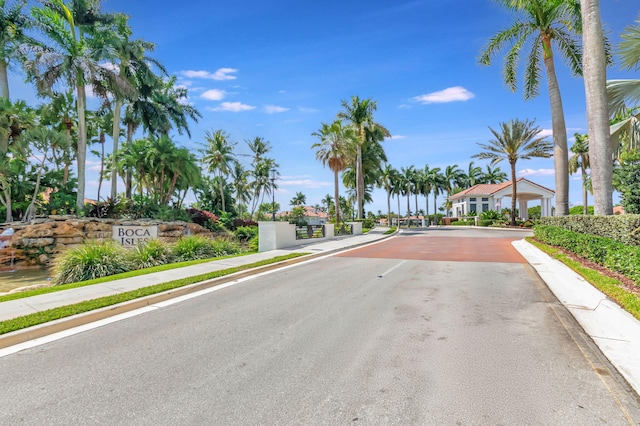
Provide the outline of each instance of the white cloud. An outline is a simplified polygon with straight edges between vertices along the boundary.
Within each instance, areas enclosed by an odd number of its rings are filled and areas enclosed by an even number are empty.
[[[207,90],[200,95],[201,98],[214,101],[218,101],[222,100],[225,96],[225,91],[216,89],[209,89],[211,90]]]
[[[539,137],[549,137],[553,135],[553,130],[551,129],[542,129],[542,131],[536,136]]]
[[[222,102],[219,107],[211,108],[206,108],[212,111],[220,111],[239,112],[252,110],[257,107],[245,104],[243,104],[240,102]]]
[[[459,101],[466,101],[474,97],[474,94],[463,87],[459,86],[455,86],[439,91],[414,97],[413,100],[423,104],[440,103],[445,103]]]
[[[397,140],[406,139],[406,136],[402,135],[393,135],[389,138],[386,139]]]
[[[554,169],[523,169],[518,172],[518,175],[523,176],[550,176],[555,174],[555,173]]]
[[[265,108],[265,112],[268,114],[272,114],[285,112],[289,110],[289,108],[279,106],[275,105],[267,105],[263,108]]]
[[[330,187],[334,184],[330,182],[320,181],[316,181],[309,179],[299,179],[295,180],[279,180],[278,183],[279,186],[295,186],[301,188],[315,188]]]
[[[232,68],[221,68],[212,73],[208,71],[200,70],[185,70],[180,72],[180,74],[188,78],[197,78],[217,80],[219,81],[226,80],[233,80],[237,78],[236,76],[231,74],[235,73],[239,70]]]

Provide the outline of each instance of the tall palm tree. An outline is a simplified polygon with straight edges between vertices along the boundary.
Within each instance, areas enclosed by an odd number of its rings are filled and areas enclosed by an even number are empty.
[[[441,194],[446,188],[446,182],[445,177],[440,168],[434,168],[429,170],[427,174],[425,175],[425,179],[428,183],[430,187],[433,194],[433,204],[434,220],[433,220],[436,225],[438,224],[437,207],[437,196]],[[428,209],[427,214],[428,216]]]
[[[536,126],[534,121],[527,120],[523,121],[517,119],[506,122],[501,122],[499,131],[489,128],[495,139],[491,139],[487,144],[477,143],[484,151],[474,155],[471,157],[482,159],[491,160],[492,166],[503,160],[507,160],[510,164],[512,189],[511,224],[515,227],[516,223],[516,207],[517,195],[516,164],[519,159],[524,160],[532,158],[548,158],[552,156],[553,144],[547,141],[545,137],[537,137],[542,129]]]
[[[334,199],[339,199],[339,173],[345,170],[350,156],[356,143],[356,136],[353,126],[344,126],[341,120],[336,120],[330,124],[322,123],[321,129],[311,134],[320,138],[320,142],[314,143],[311,148],[317,149],[315,157],[334,172]],[[340,217],[339,206],[336,204],[336,225],[339,226],[340,222]]]
[[[222,130],[218,130],[213,133],[209,131],[205,131],[205,147],[202,151],[203,155],[202,162],[208,169],[208,171],[213,173],[219,178],[218,181],[221,185],[219,189],[221,200],[222,212],[226,212],[225,198],[222,185],[223,177],[229,174],[233,165],[236,161],[234,150],[236,143],[229,141],[229,135]]]
[[[407,197],[407,210],[406,208],[407,219],[410,220],[411,213],[410,204],[410,199],[414,189],[413,184],[413,176],[415,169],[413,165],[408,167],[402,167],[400,171],[399,177],[399,181],[401,188],[401,194]]]
[[[444,176],[444,188],[446,192],[447,197],[445,201],[446,209],[446,216],[449,217],[449,212],[450,208],[447,202],[452,193],[455,189],[460,187],[464,185],[464,181],[465,177],[464,172],[459,168],[457,164],[446,166],[443,176]]]
[[[164,72],[162,65],[157,61],[146,56],[145,52],[154,50],[154,44],[143,40],[130,40],[131,30],[128,24],[128,17],[123,14],[116,14],[114,28],[117,35],[113,40],[114,48],[114,56],[112,60],[117,65],[119,76],[128,81],[134,90],[123,92],[117,88],[110,88],[114,98],[113,103],[113,127],[112,134],[113,144],[112,153],[113,161],[117,163],[117,157],[122,109],[128,99],[134,102],[140,95],[138,89],[144,92],[146,80],[152,72],[150,67],[154,65]],[[113,166],[111,178],[111,198],[115,200],[117,193],[117,179],[118,175],[117,168]]]
[[[384,188],[387,196],[387,208],[388,225],[391,226],[391,197],[395,183],[397,179],[397,170],[393,168],[390,164],[385,164],[379,177],[377,184],[379,188]]]
[[[352,96],[350,103],[342,99],[341,104],[345,111],[338,112],[338,118],[346,120],[353,124],[358,140],[356,146],[355,164],[356,174],[356,198],[357,218],[361,220],[363,211],[364,189],[363,162],[362,150],[367,138],[367,131],[372,132],[379,131],[386,137],[390,136],[389,131],[381,125],[375,122],[373,118],[373,114],[377,108],[377,102],[370,99],[361,100],[358,96]]]
[[[583,209],[583,214],[588,215],[588,175],[586,170],[590,167],[589,150],[589,143],[588,136],[574,133],[575,141],[570,150],[573,154],[569,159],[569,172],[573,174],[580,170],[582,179]]]
[[[510,46],[505,58],[503,72],[504,80],[513,92],[517,87],[517,68],[521,53],[525,46],[531,46],[527,59],[524,82],[524,95],[526,100],[538,95],[540,79],[540,60],[544,63],[547,80],[547,86],[551,108],[553,133],[556,197],[556,215],[562,216],[568,214],[569,192],[567,135],[561,96],[555,70],[554,45],[561,53],[574,75],[580,75],[582,70],[580,45],[575,34],[581,31],[581,17],[578,3],[571,0],[500,0],[504,6],[517,14],[517,18],[513,25],[495,35],[481,54],[480,64],[490,65],[493,56],[505,46]]]
[[[47,93],[57,82],[62,81],[70,87],[75,87],[78,116],[77,168],[78,178],[78,186],[76,208],[79,214],[83,211],[85,190],[85,174],[87,139],[86,114],[86,84],[92,84],[96,93],[106,85],[113,87],[127,85],[112,69],[100,65],[100,61],[106,59],[105,39],[110,36],[108,24],[112,21],[112,16],[100,13],[100,0],[75,0],[68,6],[60,0],[46,2],[42,8],[33,8],[32,12],[36,25],[40,29],[50,42],[47,47],[37,46],[30,46],[29,58],[24,64],[28,76],[35,80],[39,93]]]
[[[240,218],[243,218],[243,207],[246,208],[246,204],[249,200],[249,194],[250,196],[248,177],[249,173],[239,161],[235,161],[230,173],[235,194],[235,204]]]
[[[22,11],[27,2],[26,0],[16,0],[12,6],[8,5],[6,0],[0,0],[0,98],[5,98],[10,99],[10,95],[8,81],[8,68],[12,59],[16,58],[19,54],[20,47],[23,43],[34,44],[38,43],[27,34],[28,30],[32,25],[31,20]],[[6,147],[0,146],[0,153],[6,152]]]

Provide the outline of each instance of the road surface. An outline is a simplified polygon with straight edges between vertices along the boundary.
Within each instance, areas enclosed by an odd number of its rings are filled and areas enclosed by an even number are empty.
[[[509,243],[523,234],[486,230],[431,229],[413,232],[370,246],[273,272],[223,289],[8,356],[0,358],[0,425],[55,425],[83,424],[144,425],[318,424],[323,425],[545,425],[640,424],[640,405],[636,396]]]

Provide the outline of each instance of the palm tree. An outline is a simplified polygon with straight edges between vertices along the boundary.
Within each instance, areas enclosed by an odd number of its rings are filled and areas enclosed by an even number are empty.
[[[491,139],[487,144],[477,143],[485,151],[471,156],[475,158],[491,160],[491,164],[494,165],[505,159],[509,162],[511,169],[512,202],[511,209],[511,225],[516,226],[516,214],[515,216],[517,195],[516,164],[519,159],[525,160],[536,157],[539,158],[548,158],[552,156],[553,144],[549,142],[543,137],[538,136],[542,129],[536,126],[534,121],[514,119],[506,123],[501,122],[499,131],[489,128],[495,139]]]
[[[245,170],[241,163],[235,161],[231,170],[231,176],[233,183],[233,187],[235,191],[235,203],[240,217],[243,217],[242,207],[246,207],[246,204],[249,200],[250,193],[248,180],[249,172]]]
[[[446,191],[447,197],[445,201],[448,201],[452,193],[456,188],[461,187],[464,183],[464,172],[460,169],[459,169],[457,164],[446,166],[443,176],[444,176],[444,188]],[[448,203],[445,202],[446,208],[446,216],[449,217],[449,212],[450,208]]]
[[[334,206],[334,201],[333,203],[334,198],[332,198],[330,194],[326,194],[321,200],[322,205],[323,205],[326,210],[326,213],[329,215],[332,206]]]
[[[482,175],[481,179],[479,183],[490,184],[494,184],[501,183],[507,180],[507,174],[498,167],[492,168],[491,165],[486,165],[486,171]]]
[[[81,213],[84,207],[86,151],[87,143],[86,112],[86,84],[92,84],[95,92],[99,93],[99,89],[105,86],[107,80],[110,87],[127,86],[125,82],[112,70],[99,64],[105,58],[105,41],[111,29],[105,26],[112,20],[111,16],[99,13],[100,0],[78,0],[71,2],[71,9],[61,1],[55,2],[47,2],[44,7],[31,9],[36,24],[51,43],[46,47],[31,46],[30,59],[25,61],[24,65],[29,77],[35,80],[39,93],[46,93],[61,79],[70,87],[75,87],[78,116],[77,166],[78,182],[76,205],[77,213]]]
[[[446,188],[446,184],[445,177],[440,168],[434,168],[429,170],[427,174],[425,175],[425,179],[430,187],[433,194],[433,200],[434,224],[438,225],[437,206],[437,196],[441,194]],[[428,216],[428,209],[427,214]]]
[[[390,164],[386,164],[381,173],[379,177],[377,185],[381,188],[384,188],[387,195],[387,204],[388,210],[387,214],[388,218],[388,225],[391,226],[391,196],[393,191],[394,185],[396,181],[398,172]]]
[[[410,209],[410,199],[414,189],[413,184],[413,176],[415,169],[413,165],[408,167],[402,167],[400,171],[399,177],[399,181],[402,195],[407,196],[407,210],[406,208],[407,219],[410,223],[411,210]]]
[[[367,138],[367,131],[372,132],[380,132],[387,137],[391,135],[388,130],[374,121],[373,114],[377,108],[377,103],[370,99],[360,100],[359,96],[352,96],[351,100],[351,104],[344,100],[340,101],[344,111],[338,113],[338,118],[347,120],[353,124],[357,138],[355,162],[356,176],[356,194],[357,216],[358,220],[362,218],[364,191],[363,160],[362,150]]]
[[[570,150],[573,154],[569,159],[569,170],[571,174],[575,173],[579,170],[581,171],[583,199],[583,214],[588,215],[588,188],[588,176],[586,170],[590,167],[589,150],[589,143],[588,136],[574,133],[575,141]]]
[[[306,203],[306,195],[301,192],[297,192],[290,202],[290,205],[294,207],[304,206]]]
[[[236,143],[228,141],[229,135],[222,130],[218,130],[212,133],[209,131],[205,131],[205,147],[202,151],[203,155],[202,162],[208,169],[208,171],[213,173],[218,177],[218,181],[221,185],[219,188],[221,200],[222,212],[226,212],[225,199],[222,184],[224,176],[229,174],[232,167],[236,160],[233,151]]]
[[[31,20],[22,11],[27,2],[26,0],[17,0],[11,8],[8,4],[6,0],[0,0],[0,98],[10,99],[7,70],[11,60],[18,56],[20,47],[23,43],[32,44],[38,44],[35,40],[28,36],[26,32],[32,25]],[[0,153],[6,152],[6,148],[0,147]]]
[[[636,109],[632,112],[626,108],[625,102],[637,103],[640,98],[640,79],[628,79],[626,80],[610,80],[606,82],[606,89],[609,102],[608,115],[618,115],[622,112],[626,113],[626,117],[613,125],[610,130],[611,142],[618,144],[620,133],[626,132],[628,136],[637,135],[640,118],[640,111]],[[612,214],[612,163],[606,160],[613,151],[597,141],[607,141],[598,133],[598,139],[594,138],[590,146],[590,153],[595,214]],[[589,113],[594,115],[594,132],[602,132],[600,128],[595,128],[601,120],[601,113],[598,95],[601,95],[601,89],[602,79],[606,72],[597,61],[600,49],[598,35],[594,34],[590,39],[585,40],[595,51],[585,56],[585,63],[593,67],[593,76],[590,69],[589,87],[587,84],[587,73],[585,73],[585,90],[587,94],[587,108]],[[637,65],[640,61],[640,18],[635,24],[626,28],[621,36],[622,41],[617,49],[622,60],[622,69],[630,70],[637,69]],[[583,17],[585,27],[590,24],[595,27],[594,32],[600,24],[599,6],[596,2],[583,0],[585,13]],[[591,139],[592,126],[590,121],[589,126]],[[593,33],[585,31],[585,36]]]
[[[483,177],[482,168],[478,166],[475,166],[473,161],[471,161],[468,166],[467,173],[463,176],[463,180],[465,189],[470,188],[481,182]]]
[[[528,54],[525,75],[525,99],[530,99],[538,95],[540,79],[540,59],[544,64],[547,80],[547,86],[551,107],[553,134],[556,195],[556,215],[568,215],[569,192],[567,135],[561,96],[556,75],[553,45],[561,52],[574,75],[580,75],[582,71],[580,46],[573,32],[580,31],[581,26],[579,6],[574,2],[569,0],[501,0],[504,6],[518,14],[516,21],[512,26],[495,35],[481,54],[480,64],[490,65],[493,56],[506,45],[510,46],[504,61],[503,75],[506,83],[513,92],[517,87],[517,68],[521,53],[525,45],[530,45],[531,49]]]
[[[356,136],[353,126],[344,126],[341,120],[336,120],[330,124],[323,123],[321,128],[316,132],[312,133],[313,136],[317,136],[321,141],[313,144],[312,148],[317,149],[316,155],[316,159],[320,160],[324,165],[328,165],[334,174],[334,199],[339,199],[339,173],[345,169],[350,155],[356,142]],[[340,225],[340,217],[339,206],[336,204],[336,225]]]

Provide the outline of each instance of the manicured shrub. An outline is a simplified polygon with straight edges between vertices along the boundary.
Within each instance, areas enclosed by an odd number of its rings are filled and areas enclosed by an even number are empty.
[[[621,273],[634,281],[636,285],[640,285],[640,247],[628,245],[608,238],[573,232],[560,227],[543,225],[536,225],[533,229],[535,238],[545,243],[563,248],[576,254],[581,257],[603,266],[613,271]]]
[[[625,214],[621,215],[605,216],[577,215],[553,217],[542,217],[539,221],[541,225],[560,227],[574,232],[593,235],[612,239],[625,244],[640,246],[640,215]]]
[[[458,221],[454,221],[450,224],[453,226],[474,226],[475,224],[475,220],[456,220]]]
[[[168,244],[156,239],[152,239],[145,243],[139,245],[128,251],[127,256],[131,264],[132,269],[142,269],[165,264],[171,262],[171,250]]]
[[[493,219],[484,219],[478,221],[478,226],[487,227],[493,225],[494,221]]]
[[[125,249],[114,241],[109,240],[102,243],[89,242],[80,247],[67,250],[57,259],[54,267],[52,281],[54,285],[71,283],[93,279],[129,271],[131,267],[127,257],[126,249]]]
[[[232,229],[234,230],[240,227],[257,227],[258,223],[252,220],[247,220],[237,218],[233,220]]]

